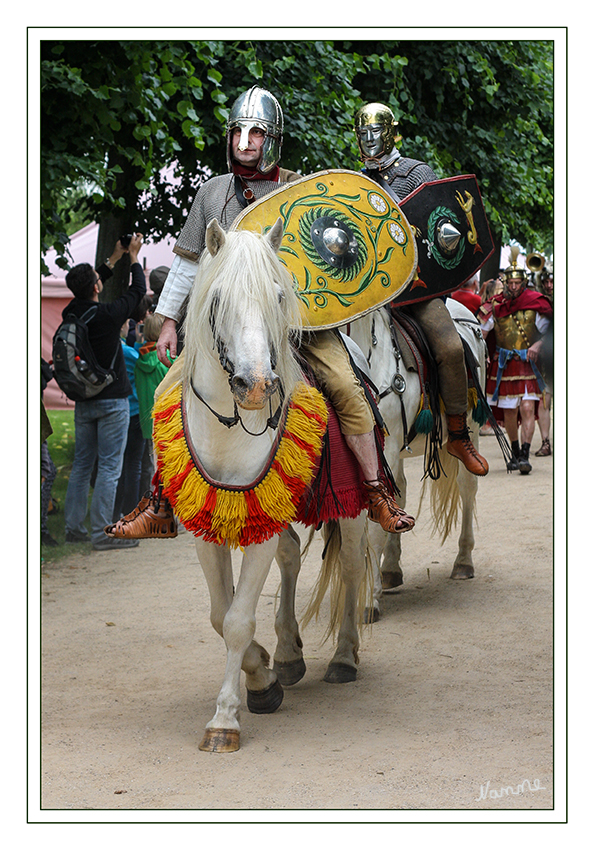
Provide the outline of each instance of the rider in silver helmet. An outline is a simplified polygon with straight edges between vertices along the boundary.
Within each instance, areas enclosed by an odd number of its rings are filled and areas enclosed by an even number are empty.
[[[227,162],[230,173],[213,177],[201,186],[174,249],[176,255],[159,301],[158,313],[165,317],[157,345],[159,360],[169,366],[178,351],[176,328],[196,275],[196,264],[204,248],[207,224],[215,217],[226,231],[245,206],[279,188],[282,184],[299,179],[299,175],[279,167],[283,128],[282,110],[275,97],[267,90],[255,86],[238,97],[232,106],[226,128],[226,144]],[[303,335],[300,351],[335,407],[341,430],[363,473],[363,485],[368,501],[368,515],[387,531],[398,533],[408,531],[414,527],[415,520],[396,504],[385,478],[378,455],[374,434],[375,418],[361,383],[352,366],[338,331],[324,331]],[[106,529],[109,536],[134,538],[175,536],[176,532],[170,531],[173,515],[170,505],[153,494],[143,500],[136,510]],[[156,397],[181,378],[183,351],[157,389]]]
[[[269,174],[279,162],[283,137],[283,113],[277,99],[268,91],[257,86],[254,86],[238,97],[231,108],[227,122],[227,169],[232,172],[234,158],[232,148],[232,137],[235,130],[239,129],[240,135],[237,151],[248,150],[250,130],[257,129],[264,133],[264,139],[261,150],[261,156],[256,169],[262,174]]]
[[[488,462],[477,451],[470,438],[467,422],[467,374],[462,343],[443,300],[438,297],[399,308],[411,314],[424,331],[437,365],[440,393],[445,409],[448,425],[448,452],[459,459],[471,473],[481,476],[488,473]],[[394,114],[388,106],[374,102],[366,104],[356,112],[354,126],[361,158],[365,165],[364,172],[386,190],[398,203],[424,183],[437,180],[437,174],[424,162],[401,156],[396,144],[400,139]]]

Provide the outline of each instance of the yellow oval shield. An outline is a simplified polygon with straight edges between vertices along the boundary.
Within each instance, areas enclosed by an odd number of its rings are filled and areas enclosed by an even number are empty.
[[[360,173],[343,170],[326,170],[288,184],[249,206],[235,221],[232,228],[266,232],[281,217],[284,227],[284,235],[278,255],[291,274],[301,301],[304,328],[324,329],[341,326],[390,301],[403,292],[414,276],[417,266],[417,248],[412,230],[402,211],[374,181]]]

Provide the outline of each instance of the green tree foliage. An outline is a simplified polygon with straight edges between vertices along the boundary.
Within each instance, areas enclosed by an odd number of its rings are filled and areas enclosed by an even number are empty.
[[[42,109],[41,124],[41,195],[42,251],[54,246],[63,257],[58,263],[67,268],[66,248],[68,241],[64,226],[63,201],[72,186],[94,187],[78,204],[79,212],[101,223],[97,258],[108,257],[119,234],[140,228],[145,235],[159,237],[178,226],[189,198],[206,172],[196,163],[215,125],[219,127],[223,116],[217,115],[216,90],[220,80],[215,57],[208,47],[193,53],[195,61],[200,63],[200,76],[196,76],[196,66],[187,59],[188,47],[185,43],[141,42],[64,42],[42,43],[41,90]],[[182,180],[178,192],[162,180],[161,170],[172,163],[177,163],[176,177]],[[204,95],[201,77],[215,80],[206,107],[199,105]],[[119,270],[121,279],[128,279],[126,266]]]
[[[359,168],[352,122],[357,107],[374,99],[390,105],[400,123],[403,153],[427,161],[441,177],[462,173],[476,173],[495,238],[514,239],[543,251],[552,246],[553,98],[552,42],[450,41],[335,42],[328,41],[188,42],[63,41],[42,43],[42,251],[54,245],[67,263],[63,200],[74,185],[96,187],[77,205],[101,225],[97,259],[108,256],[118,235],[136,228],[155,238],[178,233],[199,184],[210,173],[225,172],[224,127],[230,105],[245,88],[257,83],[275,92],[286,115],[282,165],[306,173],[327,168]],[[175,186],[161,170],[175,164]]]

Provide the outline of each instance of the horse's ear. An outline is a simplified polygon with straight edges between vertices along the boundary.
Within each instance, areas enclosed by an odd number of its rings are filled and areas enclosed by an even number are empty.
[[[206,232],[206,246],[210,254],[214,257],[225,243],[226,239],[225,233],[215,217],[208,224]]]
[[[274,225],[266,235],[266,237],[275,252],[278,252],[283,238],[283,223],[281,217],[279,217]]]

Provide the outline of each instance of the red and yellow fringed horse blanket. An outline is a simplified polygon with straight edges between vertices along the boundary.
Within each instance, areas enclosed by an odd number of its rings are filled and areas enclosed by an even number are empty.
[[[188,530],[207,541],[236,548],[266,541],[297,521],[309,526],[338,517],[356,517],[367,505],[358,464],[339,431],[337,416],[318,390],[301,382],[293,393],[268,460],[258,480],[244,487],[229,486],[213,480],[203,468],[188,433],[181,383],[177,384],[158,398],[153,411],[154,424],[153,433],[158,471],[164,494],[170,500],[176,515]]]
[[[158,398],[153,411],[154,424],[153,433],[159,475],[166,495],[184,526],[195,535],[220,545],[226,542],[233,548],[263,542],[278,534],[297,518],[298,507],[306,489],[313,479],[321,452],[327,425],[327,408],[323,397],[318,391],[303,384],[298,385],[290,401],[276,441],[263,471],[257,480],[245,487],[229,486],[211,479],[202,466],[188,434],[181,383],[177,384]]]

